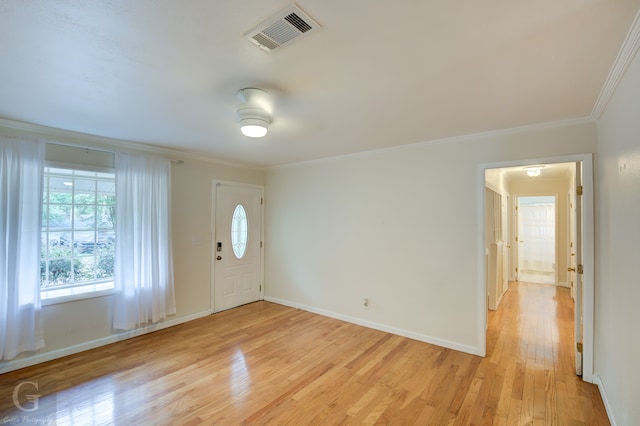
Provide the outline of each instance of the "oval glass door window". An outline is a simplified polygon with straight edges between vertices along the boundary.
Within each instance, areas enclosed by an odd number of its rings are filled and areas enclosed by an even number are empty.
[[[235,209],[233,214],[231,226],[231,239],[233,251],[237,259],[241,259],[244,255],[246,250],[248,237],[248,222],[246,212],[244,208],[241,204],[238,204]]]

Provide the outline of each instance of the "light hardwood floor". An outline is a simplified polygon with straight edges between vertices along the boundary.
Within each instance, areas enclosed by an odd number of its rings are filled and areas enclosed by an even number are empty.
[[[6,419],[29,422],[57,419],[49,424],[68,425],[115,424],[129,425],[264,424],[369,424],[470,425],[474,424],[609,425],[597,386],[585,383],[574,374],[572,325],[572,303],[567,289],[513,282],[498,311],[489,314],[488,357],[481,358],[271,303],[259,302],[122,342],[28,368],[0,375],[0,424]],[[22,382],[18,398],[25,409],[35,408],[22,394],[42,394],[37,411],[19,411],[12,401],[13,390]]]

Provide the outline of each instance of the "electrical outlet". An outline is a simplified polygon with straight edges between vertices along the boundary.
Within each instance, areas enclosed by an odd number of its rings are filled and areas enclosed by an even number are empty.
[[[370,309],[369,308],[369,300],[368,298],[364,298],[363,301],[363,308],[366,310]]]

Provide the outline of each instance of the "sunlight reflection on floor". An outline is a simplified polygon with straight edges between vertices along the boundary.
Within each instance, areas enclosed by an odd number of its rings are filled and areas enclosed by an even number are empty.
[[[239,402],[243,399],[247,392],[251,387],[251,379],[246,363],[244,354],[241,350],[237,350],[233,357],[230,377],[229,378],[232,395],[234,396],[234,401]]]

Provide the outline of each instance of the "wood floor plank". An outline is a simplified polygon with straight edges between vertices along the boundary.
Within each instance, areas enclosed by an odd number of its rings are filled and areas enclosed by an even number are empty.
[[[59,424],[144,424],[167,425],[256,424],[316,424],[525,425],[609,424],[598,389],[575,375],[573,344],[573,304],[568,289],[523,283],[511,283],[497,311],[489,311],[486,359],[267,302],[254,303],[149,334],[24,369],[0,375],[0,419],[21,415],[10,398],[17,384],[26,381],[38,382],[42,408],[40,415]]]

